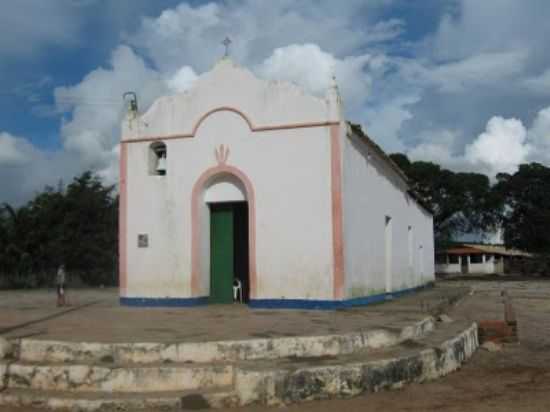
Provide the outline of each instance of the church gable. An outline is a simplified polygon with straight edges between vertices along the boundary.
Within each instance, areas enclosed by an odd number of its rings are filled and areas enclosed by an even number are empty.
[[[217,112],[227,110],[238,114],[245,120],[252,131],[258,131],[299,126],[321,124],[331,121],[339,121],[338,111],[333,109],[334,104],[330,98],[319,98],[307,94],[299,87],[289,82],[261,80],[256,77],[248,70],[238,66],[229,59],[223,59],[209,72],[202,75],[191,89],[183,93],[159,98],[138,120],[125,125],[124,135],[126,139],[140,139],[152,137],[158,138],[174,136],[193,137],[203,121],[210,115]]]

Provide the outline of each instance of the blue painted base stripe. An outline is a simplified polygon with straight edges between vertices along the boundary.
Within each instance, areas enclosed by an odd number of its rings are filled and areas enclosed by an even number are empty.
[[[392,292],[362,297],[339,301],[329,300],[286,299],[254,299],[249,302],[249,307],[260,309],[296,309],[319,310],[328,310],[343,309],[358,306],[363,306],[383,302],[422,290],[433,286],[433,282],[418,287]]]
[[[142,307],[189,307],[193,306],[206,305],[208,302],[208,297],[186,298],[155,298],[133,297],[120,297],[120,304],[125,306]]]
[[[330,310],[337,309],[343,307],[343,301],[319,300],[293,299],[254,299],[249,301],[249,305],[251,308],[262,309],[293,309]]]
[[[256,299],[250,300],[249,305],[252,308],[265,309],[296,309],[319,310],[333,310],[379,303],[413,293],[420,290],[433,287],[434,283],[430,283],[413,288],[387,293],[355,298],[341,301],[329,300],[288,299]],[[142,307],[188,307],[204,305],[208,304],[208,297],[186,298],[156,298],[134,297],[120,297],[120,304],[125,306]]]

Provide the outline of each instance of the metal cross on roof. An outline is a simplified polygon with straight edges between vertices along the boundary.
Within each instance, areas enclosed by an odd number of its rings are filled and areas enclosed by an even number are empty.
[[[224,57],[228,57],[229,53],[229,47],[232,42],[230,38],[228,37],[226,37],[223,41],[222,43],[225,47],[225,52]]]

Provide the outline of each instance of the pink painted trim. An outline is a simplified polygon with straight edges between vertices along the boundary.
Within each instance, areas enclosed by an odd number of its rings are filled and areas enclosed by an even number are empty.
[[[194,126],[191,133],[166,135],[160,136],[147,136],[133,139],[131,138],[126,138],[121,141],[128,143],[147,142],[153,141],[191,138],[195,137],[198,129],[204,120],[211,115],[217,112],[224,111],[229,111],[240,115],[248,125],[251,131],[254,132],[303,128],[320,127],[325,127],[339,125],[339,123],[334,121],[316,122],[294,123],[288,124],[261,126],[255,126],[247,115],[241,111],[235,108],[227,106],[212,109],[201,116]]]
[[[255,195],[253,186],[248,176],[235,167],[221,163],[217,166],[211,168],[205,171],[199,178],[193,187],[191,205],[191,224],[192,228],[191,251],[191,287],[192,297],[197,297],[204,296],[205,292],[201,290],[200,283],[201,270],[200,255],[201,240],[200,233],[200,221],[199,210],[202,200],[202,195],[204,191],[206,183],[213,177],[220,174],[230,174],[238,178],[244,184],[248,203],[249,223],[249,266],[250,298],[255,298],[257,294],[256,248],[256,218]]]
[[[340,300],[344,298],[344,286],[345,282],[344,261],[343,219],[342,184],[342,176],[341,153],[339,134],[340,130],[338,125],[333,125],[330,127],[331,149],[331,191],[333,250],[333,295],[335,300]]]
[[[229,111],[241,116],[245,121],[248,125],[251,130],[254,131],[254,127],[251,121],[248,116],[241,111],[235,108],[227,106],[223,106],[211,110],[202,115],[196,123],[190,136],[195,136],[198,129],[204,120],[211,115],[217,112],[224,111]]]
[[[119,210],[119,295],[123,297],[126,296],[127,288],[127,170],[128,148],[126,144],[121,144],[120,149],[120,163]]]

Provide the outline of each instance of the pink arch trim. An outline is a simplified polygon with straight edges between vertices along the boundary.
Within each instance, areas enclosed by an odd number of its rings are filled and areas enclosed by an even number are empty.
[[[257,297],[256,245],[256,214],[255,195],[253,186],[247,175],[236,167],[223,164],[219,165],[206,170],[199,178],[196,182],[192,190],[191,221],[191,290],[193,298],[203,296],[200,285],[201,267],[200,250],[201,244],[200,221],[199,209],[202,201],[201,196],[205,188],[206,183],[213,177],[220,174],[229,174],[235,176],[244,184],[248,203],[249,225],[248,233],[249,239],[249,267],[250,299]]]
[[[228,106],[223,106],[211,110],[202,115],[196,123],[190,136],[195,136],[197,131],[204,120],[214,113],[222,111],[227,111],[232,112],[242,117],[249,127],[251,131],[255,129],[249,117],[243,112],[235,108]]]
[[[283,130],[300,128],[325,127],[339,125],[339,122],[335,121],[310,122],[296,123],[290,123],[274,125],[260,126],[255,126],[249,116],[240,110],[230,106],[221,106],[208,111],[201,116],[194,125],[191,133],[172,134],[168,135],[154,136],[146,136],[138,138],[123,138],[122,141],[126,143],[133,143],[149,141],[168,140],[190,138],[195,137],[197,130],[205,119],[216,112],[225,111],[230,111],[242,117],[248,125],[252,132],[256,132],[276,130]]]

